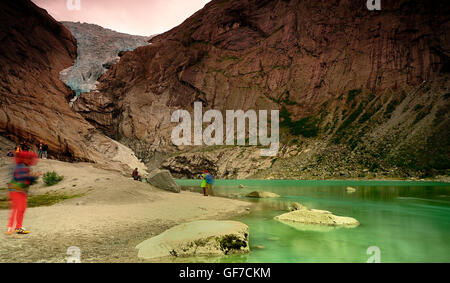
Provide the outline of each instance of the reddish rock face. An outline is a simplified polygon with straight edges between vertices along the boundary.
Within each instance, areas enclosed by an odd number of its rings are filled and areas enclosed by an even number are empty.
[[[386,160],[398,160],[389,164],[414,167],[421,162],[421,168],[448,168],[449,128],[448,124],[449,90],[450,23],[448,17],[450,6],[441,1],[382,0],[382,11],[368,11],[365,1],[347,0],[339,1],[287,0],[214,0],[179,26],[150,40],[152,44],[127,53],[100,80],[99,90],[81,96],[75,104],[74,108],[105,133],[129,145],[143,157],[150,151],[172,151],[171,130],[175,125],[170,122],[171,113],[180,108],[192,111],[193,101],[203,101],[206,109],[281,109],[280,115],[291,136],[318,137],[326,143],[337,143],[348,147],[352,154],[361,157],[356,166],[389,168]],[[329,157],[343,161],[333,163],[333,167],[341,167],[350,162],[345,155]],[[376,160],[370,165],[365,160]]]
[[[26,0],[0,1],[0,133],[18,142],[24,140],[33,145],[37,144],[40,140],[48,143],[50,155],[61,159],[91,161],[106,164],[110,162],[120,146],[108,138],[102,135],[79,114],[74,112],[68,105],[67,98],[73,96],[73,92],[59,80],[59,72],[73,64],[77,55],[76,42],[69,31],[62,25],[49,16],[46,11]],[[117,168],[122,167],[120,163]]]
[[[207,107],[219,109],[280,108],[280,101],[287,101],[286,106],[296,119],[316,114],[324,102],[337,99],[341,94],[353,89],[362,89],[377,95],[387,90],[400,92],[442,75],[443,67],[448,69],[450,49],[448,13],[450,8],[441,1],[423,2],[384,0],[381,11],[368,11],[365,1],[308,1],[214,0],[175,29],[151,39],[152,45],[124,54],[119,64],[115,65],[101,80],[99,91],[83,95],[77,102],[76,109],[109,135],[122,139],[138,139],[150,144],[171,144],[167,139],[171,111],[178,108],[190,108],[195,100],[203,100]]]

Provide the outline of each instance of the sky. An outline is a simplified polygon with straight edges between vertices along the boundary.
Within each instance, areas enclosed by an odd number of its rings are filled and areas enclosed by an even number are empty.
[[[58,21],[67,21],[91,23],[120,32],[136,35],[148,36],[165,32],[177,26],[197,11],[204,7],[211,0],[31,0],[38,6],[47,10],[48,13]]]

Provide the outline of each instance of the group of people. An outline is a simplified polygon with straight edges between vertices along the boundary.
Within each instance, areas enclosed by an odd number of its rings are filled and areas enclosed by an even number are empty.
[[[203,174],[200,177],[200,179],[202,179],[201,187],[203,191],[204,196],[208,196],[208,193],[210,193],[212,197],[214,195],[213,190],[214,176],[207,170],[205,170]]]
[[[36,182],[40,175],[40,173],[31,171],[31,166],[37,165],[39,158],[36,153],[29,151],[25,144],[21,144],[21,146],[14,154],[8,153],[8,156],[14,159],[15,165],[11,180],[8,185],[9,197],[11,204],[11,208],[6,235],[10,235],[14,233],[21,234],[27,234],[31,232],[23,227],[23,220],[27,205],[27,200],[29,187]]]
[[[37,154],[40,159],[47,159],[48,154],[48,150],[49,148],[47,143],[45,142],[39,141],[39,142],[37,145],[36,144],[38,153]],[[24,151],[28,151],[31,149],[30,148],[27,143],[23,141],[22,143],[17,144],[15,151],[16,153]],[[14,153],[10,152],[8,152],[7,156],[9,157],[13,157],[14,155]]]

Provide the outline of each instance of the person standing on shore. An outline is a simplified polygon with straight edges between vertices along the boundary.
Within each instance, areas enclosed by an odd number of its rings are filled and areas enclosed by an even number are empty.
[[[42,157],[43,151],[43,145],[41,140],[37,146],[38,148],[38,156],[41,160]]]
[[[38,157],[35,153],[27,151],[16,153],[15,158],[16,166],[14,170],[12,181],[8,184],[9,196],[11,203],[11,210],[6,234],[10,235],[14,232],[18,234],[27,234],[30,232],[22,226],[24,216],[27,206],[27,198],[29,186],[33,184],[39,176],[39,173],[31,173],[30,166],[36,165],[38,161]],[[13,229],[15,223],[15,229]]]
[[[204,196],[208,196],[207,186],[207,182],[206,177],[209,172],[207,171],[209,170],[205,170],[203,174],[199,177],[202,179],[201,187],[203,191]]]
[[[214,181],[214,177],[211,173],[207,172],[209,173],[206,176],[206,185],[207,191],[212,195],[210,196],[214,196],[213,187]]]
[[[44,142],[42,148],[42,155],[43,159],[47,159],[48,146],[46,142]]]

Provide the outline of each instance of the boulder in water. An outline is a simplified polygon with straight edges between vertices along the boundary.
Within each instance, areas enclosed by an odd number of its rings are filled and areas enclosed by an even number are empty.
[[[156,169],[152,171],[151,171],[147,178],[146,179],[148,183],[160,189],[166,190],[178,193],[180,193],[181,190],[179,185],[175,183],[175,182],[171,174],[168,170],[164,170]]]
[[[316,225],[322,226],[339,227],[357,227],[360,223],[356,219],[349,217],[337,216],[328,211],[322,210],[314,210],[304,209],[302,210],[297,210],[280,215],[275,217],[275,219],[281,222],[289,225],[294,223],[297,224],[301,224],[300,230],[315,230]],[[308,229],[308,225],[312,225],[310,229]]]
[[[250,251],[248,242],[249,238],[248,230],[248,226],[240,222],[234,221],[201,220],[179,225],[172,228],[155,237],[148,239],[135,247],[139,250],[138,257],[146,259],[152,259],[168,257],[177,257],[204,256],[210,255],[215,256],[246,253]]]
[[[259,191],[255,191],[248,194],[247,197],[258,198],[276,198],[280,197],[279,195],[271,192]]]

